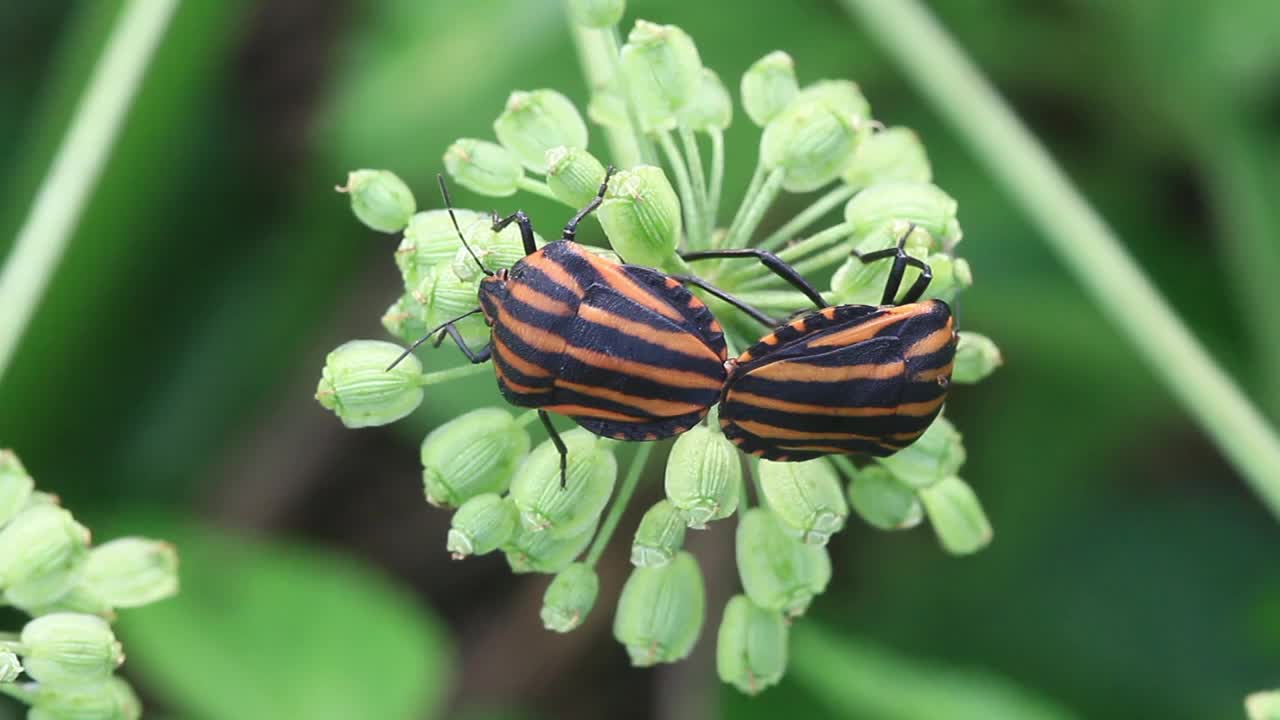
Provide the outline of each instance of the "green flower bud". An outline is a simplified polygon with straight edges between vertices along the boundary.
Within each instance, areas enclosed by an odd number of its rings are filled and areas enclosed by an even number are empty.
[[[923,517],[923,508],[914,489],[900,482],[884,466],[870,465],[859,470],[849,486],[849,500],[853,507],[864,520],[873,526],[885,530],[909,529],[919,524]]]
[[[515,533],[518,522],[518,512],[511,501],[494,493],[484,493],[470,498],[461,504],[451,519],[451,527],[447,536],[447,548],[454,559],[459,560],[472,555],[488,554],[509,542]]]
[[[784,170],[783,188],[789,192],[800,193],[813,191],[836,179],[852,158],[858,143],[858,129],[853,124],[850,116],[840,113],[829,104],[816,100],[803,101],[799,99],[770,121],[762,133],[760,145],[760,157],[765,169],[772,170],[780,168]]]
[[[630,124],[624,99],[609,85],[602,85],[594,88],[587,109],[588,118],[593,122],[604,127],[630,131]]]
[[[432,210],[415,214],[405,231],[395,257],[407,289],[416,289],[439,265],[456,264],[461,254],[465,256],[466,278],[473,278],[479,270],[463,246],[446,210]],[[496,233],[491,231],[492,220],[489,215],[468,210],[454,209],[459,226],[469,245],[486,267],[492,270],[509,267],[524,256],[524,248],[517,226],[513,224]],[[475,290],[473,285],[471,303],[475,305]],[[542,244],[541,238],[535,235],[538,245]]]
[[[736,559],[743,588],[754,603],[762,608],[784,612],[793,617],[803,614],[815,596],[824,591],[831,577],[831,565],[825,546],[808,544],[787,533],[772,511],[762,508],[752,508],[741,514],[736,534]]]
[[[882,298],[883,291],[892,268],[892,262],[887,260],[866,263],[855,257],[850,257],[832,276],[832,289],[836,301],[843,304],[860,304],[879,305]],[[891,247],[910,229],[910,224],[903,221],[896,221],[871,231],[855,248],[864,253]],[[908,236],[905,246],[907,254],[922,260],[934,258],[929,253],[930,248],[935,244],[931,236],[924,230],[917,228]],[[909,287],[919,275],[919,270],[908,266],[901,283],[903,287]],[[933,296],[937,280],[929,286],[928,296]],[[943,265],[939,264],[938,271],[944,271]]]
[[[931,166],[919,136],[909,128],[896,127],[870,134],[862,140],[851,161],[842,174],[844,182],[854,188],[866,188],[878,183],[890,181],[904,181],[928,184],[932,180]]]
[[[967,458],[960,434],[946,418],[939,416],[918,440],[891,456],[875,459],[900,481],[917,490],[928,487],[956,473]]]
[[[78,579],[90,539],[89,531],[74,520],[69,512],[57,506],[41,504],[25,509],[0,531],[0,586],[5,588],[7,602],[22,607],[45,604],[51,602],[74,586]]]
[[[793,60],[786,52],[774,51],[755,62],[742,77],[740,88],[743,107],[755,125],[764,127],[780,114],[791,103],[798,93],[798,87]]]
[[[665,473],[665,492],[673,506],[684,512],[689,528],[704,529],[707,522],[730,517],[737,509],[742,481],[742,474],[739,455],[735,447],[718,431],[702,426],[696,426],[676,439],[671,449]]]
[[[141,716],[141,704],[133,691],[125,681],[117,677],[113,677],[104,682],[71,687],[38,686],[35,701],[27,716],[28,720],[138,720]]]
[[[679,121],[692,130],[706,132],[714,130],[725,130],[732,122],[732,100],[726,87],[714,71],[704,68],[702,72],[701,86],[695,97],[679,111]]]
[[[1245,698],[1245,705],[1249,720],[1280,720],[1280,690],[1271,690],[1252,693]]]
[[[685,537],[687,521],[684,512],[678,509],[669,501],[664,499],[652,506],[643,516],[634,537],[631,552],[631,563],[638,567],[659,567],[668,563],[681,548]]]
[[[736,595],[727,602],[718,632],[716,652],[717,673],[723,682],[733,685],[746,694],[754,695],[775,684],[783,677],[787,662],[788,626],[781,613],[757,607],[746,595]]]
[[[957,476],[951,476],[920,491],[920,498],[942,546],[949,553],[959,555],[968,554],[978,551],[990,543],[993,531],[977,497],[971,487]]]
[[[555,90],[540,89],[531,91],[516,91],[510,95],[504,111],[494,123],[494,129],[500,143],[512,152],[525,167],[534,172],[541,172],[545,167],[547,151],[559,146],[564,146],[585,149],[588,141],[587,127],[577,109],[569,99]]]
[[[143,606],[176,595],[178,588],[178,560],[175,548],[167,542],[133,537],[117,539],[92,549],[85,564],[82,585],[90,595],[98,597],[111,607],[126,608]]]
[[[809,544],[825,545],[831,536],[843,528],[848,514],[848,508],[839,478],[825,457],[803,462],[775,462],[762,459],[759,464],[759,477],[761,489],[768,504],[787,530]]]
[[[847,118],[856,127],[863,127],[871,117],[870,106],[857,83],[842,79],[826,79],[817,81],[800,90],[796,97],[796,104],[817,100],[825,104]]]
[[[584,149],[561,146],[546,152],[546,181],[553,194],[558,198],[573,207],[583,207],[596,197],[606,174],[606,169],[597,159]]]
[[[615,638],[626,647],[633,666],[647,666],[678,661],[688,656],[697,641],[704,619],[705,609],[705,595],[702,577],[696,561],[688,552],[680,551],[671,562],[663,566],[634,568],[625,583],[620,596],[613,629]]]
[[[353,212],[362,223],[374,230],[386,233],[398,232],[404,228],[416,210],[416,201],[408,186],[395,174],[385,170],[357,170],[349,173],[346,185],[335,188],[340,192],[349,193]]]
[[[605,199],[596,213],[613,249],[630,263],[659,267],[670,260],[678,242],[682,225],[682,219],[679,199],[661,168],[641,164],[629,170],[620,171],[613,176],[608,187]]]
[[[50,601],[46,598],[41,598],[41,604],[25,605],[14,605],[30,616],[38,617],[55,613],[74,613],[98,616],[109,622],[114,622],[117,616],[114,608],[103,599],[88,589],[82,576],[79,582],[70,589]]]
[[[402,306],[409,314],[409,319],[401,324],[408,325],[422,324],[426,328],[435,328],[475,308],[479,282],[482,275],[468,254],[464,263],[458,262],[438,265],[427,272],[420,282],[407,292]],[[479,345],[488,341],[491,332],[481,316],[474,315],[458,321],[455,326],[470,345]],[[463,279],[459,277],[458,270],[476,270],[476,277]]]
[[[696,98],[702,85],[702,62],[692,38],[680,28],[673,25],[661,25],[639,20],[632,29],[620,55],[621,69],[628,91],[634,99],[640,125],[647,132],[675,128],[678,113]]]
[[[37,490],[32,492],[22,510],[34,507],[47,505],[48,506],[60,507],[61,500],[56,494],[48,493]]]
[[[315,396],[320,405],[331,411],[349,428],[357,428],[386,425],[409,415],[421,402],[424,394],[420,382],[422,367],[420,362],[412,353],[392,369],[387,368],[404,352],[400,346],[387,342],[371,340],[354,340],[341,345],[328,355]]]
[[[448,148],[443,157],[446,170],[452,178],[465,187],[483,195],[501,197],[513,195],[518,189],[518,182],[524,175],[524,170],[516,156],[506,148],[495,143],[476,139],[464,138],[456,141]]]
[[[961,331],[955,357],[955,362],[952,378],[953,382],[972,384],[983,380],[1003,364],[1002,355],[992,340],[983,335],[967,331]]]
[[[516,468],[529,451],[531,444],[528,434],[506,409],[493,407],[476,409],[447,422],[434,430],[423,439],[420,453],[426,497],[430,504],[456,508],[471,498],[488,493],[500,494],[507,491]]]
[[[530,530],[518,524],[516,531],[510,542],[502,547],[511,570],[518,574],[533,572],[551,574],[557,573],[567,568],[589,545],[596,529],[594,525],[590,526],[579,535],[565,538],[557,538],[551,532]]]
[[[411,343],[420,338],[429,328],[423,319],[422,308],[411,295],[406,294],[402,296],[387,308],[381,319],[382,326],[394,337],[407,344]]]
[[[54,613],[29,621],[22,630],[20,641],[24,648],[23,656],[26,673],[41,683],[59,686],[73,686],[101,682],[107,679],[124,660],[121,644],[116,639],[108,623],[97,616],[69,613]]]
[[[570,16],[575,24],[590,28],[608,28],[618,23],[622,17],[625,10],[625,0],[570,0],[569,5]]]
[[[0,527],[4,526],[26,506],[34,489],[34,481],[27,472],[14,452],[4,448],[0,453]]]
[[[14,653],[7,651],[0,651],[0,684],[10,683],[14,682],[23,671],[22,665],[18,658]]]
[[[617,472],[617,463],[608,441],[579,428],[560,435],[568,451],[565,485],[561,486],[560,456],[554,444],[549,440],[540,444],[525,460],[511,485],[511,496],[520,512],[521,523],[529,530],[547,532],[557,537],[578,536],[584,529],[595,526],[613,491]]]
[[[844,216],[852,231],[856,241],[860,243],[864,238],[894,222],[912,223],[942,243],[944,249],[950,249],[961,239],[962,233],[956,217],[958,205],[955,200],[931,183],[894,180],[875,184],[856,194],[845,206]]]
[[[557,574],[548,587],[544,595],[541,617],[545,628],[556,632],[565,633],[577,628],[593,607],[598,594],[599,582],[596,572],[589,566],[583,563],[573,563]]]

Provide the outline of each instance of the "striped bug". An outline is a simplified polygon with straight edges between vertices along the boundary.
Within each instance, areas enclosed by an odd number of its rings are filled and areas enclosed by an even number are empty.
[[[820,308],[797,318],[771,332],[729,363],[731,368],[720,397],[720,422],[726,436],[744,452],[776,461],[802,461],[828,454],[892,455],[918,439],[938,415],[947,395],[957,342],[951,310],[945,302],[935,299],[919,302],[933,277],[928,265],[903,250],[912,225],[894,247],[856,256],[866,263],[892,257],[894,261],[880,305],[828,305],[802,277],[773,254],[757,249],[707,251],[685,255],[686,259],[754,257],[802,291]],[[899,304],[896,300],[907,266],[922,271]]]
[[[407,349],[397,362],[434,336],[438,345],[449,336],[473,364],[493,360],[499,389],[511,404],[536,409],[560,455],[562,485],[565,479],[567,449],[550,421],[549,413],[563,414],[594,434],[625,440],[653,441],[677,435],[700,421],[718,400],[726,377],[727,350],[722,328],[704,304],[684,287],[682,282],[701,284],[696,278],[670,276],[648,268],[618,263],[593,253],[574,241],[578,224],[602,203],[613,168],[609,169],[596,197],[566,224],[559,239],[538,249],[529,217],[520,210],[505,218],[493,215],[495,233],[514,223],[519,227],[526,255],[509,269],[488,270],[471,248],[457,224],[443,177],[438,178],[446,206],[463,245],[485,275],[479,286],[478,307],[432,329]],[[489,342],[479,350],[469,347],[454,323],[480,312],[491,329]]]

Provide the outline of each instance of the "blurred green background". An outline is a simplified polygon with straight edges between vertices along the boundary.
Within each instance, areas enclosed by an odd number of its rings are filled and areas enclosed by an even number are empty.
[[[423,1],[189,0],[180,6],[64,260],[0,389],[0,441],[101,537],[145,530],[177,541],[185,564],[183,597],[122,618],[128,673],[158,718],[673,718],[794,716],[869,718],[1238,718],[1245,693],[1280,682],[1280,542],[1274,521],[1066,274],[973,158],[835,0],[753,3],[631,0],[624,27],[637,17],[682,25],[731,88],[752,60],[776,48],[793,54],[802,81],[845,76],[861,83],[878,119],[918,129],[933,159],[936,183],[957,198],[976,283],[960,303],[962,324],[997,339],[1007,365],[982,386],[958,388],[947,407],[970,451],[964,474],[980,495],[997,533],[992,547],[969,559],[945,556],[927,528],[885,535],[856,522],[832,543],[836,580],[793,635],[791,670],[782,685],[751,701],[717,683],[711,650],[720,604],[736,587],[730,526],[691,539],[708,578],[712,615],[693,659],[654,671],[632,670],[608,628],[627,562],[619,540],[602,561],[602,598],[586,627],[567,637],[543,632],[537,614],[545,577],[512,577],[499,556],[451,564],[443,548],[448,515],[423,503],[415,448],[424,431],[466,407],[501,402],[489,376],[433,389],[419,416],[391,428],[347,432],[311,398],[325,352],[350,337],[384,337],[377,318],[399,292],[390,239],[365,231],[332,188],[354,167],[388,167],[406,179],[430,208],[442,151],[456,136],[492,137],[490,126],[511,89],[557,88],[584,106],[588,93],[557,1]],[[1202,3],[1191,0],[973,0],[932,6],[1121,235],[1196,333],[1275,421],[1280,415],[1280,323],[1274,316],[1280,162],[1280,6],[1271,0]],[[8,250],[121,2],[0,2],[0,253]],[[728,133],[728,201],[740,196],[754,162],[758,131],[739,113]],[[565,212],[540,198],[518,198],[545,235],[560,226]],[[786,195],[764,223],[773,228],[805,205]],[[458,190],[458,203],[488,210],[495,201]],[[656,472],[642,485],[641,500],[659,494]]]

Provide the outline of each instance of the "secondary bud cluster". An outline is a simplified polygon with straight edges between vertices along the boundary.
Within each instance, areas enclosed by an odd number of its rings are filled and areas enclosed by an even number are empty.
[[[123,650],[110,625],[117,608],[133,608],[168,598],[177,592],[177,560],[174,548],[166,543],[140,538],[122,538],[91,548],[89,531],[49,495],[34,491],[34,481],[13,452],[0,449],[0,589],[5,603],[33,617],[16,633],[5,633],[12,639],[0,640],[0,685],[26,680],[11,694],[31,705],[30,718],[102,718],[127,720],[140,717],[140,707],[129,685],[113,675],[124,659]]]

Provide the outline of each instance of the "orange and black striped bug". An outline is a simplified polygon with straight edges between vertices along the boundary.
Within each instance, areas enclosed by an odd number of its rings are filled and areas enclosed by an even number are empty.
[[[928,265],[903,250],[914,225],[893,248],[857,256],[865,262],[895,258],[880,305],[827,305],[815,291],[805,292],[820,308],[795,319],[768,334],[734,360],[721,393],[719,420],[726,436],[744,452],[775,461],[802,461],[829,454],[892,455],[920,437],[941,411],[949,387],[957,341],[951,309],[942,299],[920,300],[933,276]],[[751,249],[690,253],[685,259],[755,256],[782,274],[791,269],[775,256]],[[915,266],[922,272],[898,305],[896,299],[907,266]],[[798,286],[808,283],[791,270],[788,281]]]
[[[433,329],[405,351],[405,356],[434,335],[438,344],[448,335],[473,364],[493,359],[500,392],[514,405],[535,408],[561,456],[561,478],[564,483],[567,452],[547,413],[563,414],[596,435],[626,440],[653,441],[680,434],[701,420],[719,398],[726,376],[727,349],[722,329],[705,305],[673,277],[648,268],[618,263],[593,253],[574,241],[578,224],[602,203],[609,179],[608,174],[596,197],[566,224],[559,240],[537,247],[529,218],[520,210],[505,218],[493,217],[494,232],[515,223],[520,231],[526,255],[509,269],[490,270],[476,257],[454,220],[458,236],[486,277],[479,283],[479,307]],[[491,329],[489,343],[477,350],[469,347],[453,323],[480,312]],[[453,209],[442,177],[439,184],[451,218]]]

